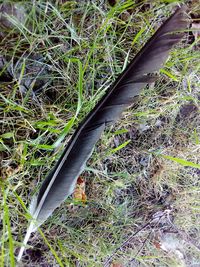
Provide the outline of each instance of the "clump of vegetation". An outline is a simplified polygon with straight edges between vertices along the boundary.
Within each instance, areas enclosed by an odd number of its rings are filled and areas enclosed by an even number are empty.
[[[86,203],[77,202],[73,197],[69,198],[65,202],[32,237],[28,245],[21,266],[114,266],[182,266],[198,266],[200,245],[199,210],[199,176],[200,172],[199,153],[200,134],[199,119],[200,82],[199,77],[199,26],[195,26],[173,50],[165,66],[160,72],[158,82],[144,89],[141,95],[129,110],[124,112],[123,117],[116,125],[107,130],[99,141],[83,175],[85,182]],[[0,165],[1,205],[0,222],[1,266],[15,266],[15,259],[25,233],[29,217],[27,208],[33,195],[38,189],[45,176],[54,165],[78,124],[92,108],[117,76],[159,26],[174,10],[181,1],[78,1],[59,1],[13,2],[0,5]],[[199,8],[198,1],[184,1],[189,7],[193,26],[198,24]]]

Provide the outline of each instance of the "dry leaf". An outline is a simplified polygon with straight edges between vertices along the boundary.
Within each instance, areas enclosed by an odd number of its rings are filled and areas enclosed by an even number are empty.
[[[113,263],[112,262],[111,267],[123,267],[123,265],[119,263]]]
[[[161,247],[161,245],[159,241],[153,241],[153,245],[158,249],[162,248]]]
[[[85,192],[85,179],[83,177],[79,177],[77,181],[76,187],[73,194],[73,199],[77,201],[81,202],[85,204],[87,199]]]

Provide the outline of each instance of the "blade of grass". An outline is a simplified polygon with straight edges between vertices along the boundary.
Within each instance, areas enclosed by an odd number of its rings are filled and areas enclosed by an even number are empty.
[[[65,249],[62,244],[60,240],[58,240],[58,244],[60,251],[61,251],[64,258],[65,264],[65,266],[71,266],[70,262],[67,258],[65,254]]]
[[[60,144],[64,139],[66,135],[67,135],[74,124],[75,120],[77,117],[80,111],[82,106],[83,92],[83,68],[82,64],[80,60],[76,58],[69,58],[70,62],[73,62],[78,64],[79,72],[79,77],[77,85],[78,91],[78,100],[76,112],[75,116],[71,118],[69,122],[66,125],[62,132],[58,138],[54,143],[52,146],[55,148],[59,146]]]
[[[9,214],[9,210],[6,201],[7,203],[7,195],[4,189],[4,186],[2,186],[3,195],[4,209],[4,214],[5,220],[7,227],[8,236],[9,242],[9,255],[10,265],[11,267],[15,267],[15,263],[14,250],[13,240],[11,231],[11,227]]]
[[[163,158],[168,159],[172,161],[176,162],[186,167],[191,167],[200,169],[200,164],[193,163],[193,162],[182,159],[181,158],[173,157],[166,155],[161,155]]]
[[[115,148],[109,151],[106,155],[107,156],[113,154],[122,149],[126,147],[131,141],[132,140],[127,140],[129,141],[126,141]]]
[[[4,246],[5,240],[6,224],[6,218],[7,217],[3,216],[3,227],[2,231],[1,246],[1,266],[4,266],[4,262],[5,256],[4,252],[5,250]],[[3,203],[4,205],[4,202]]]
[[[8,110],[12,109],[10,110],[15,110],[22,111],[26,113],[30,113],[31,112],[27,109],[26,109],[22,106],[18,104],[13,102],[14,101],[9,100],[6,98],[0,93],[0,97],[5,101],[5,103],[9,105],[6,109]]]
[[[160,69],[160,72],[166,75],[173,80],[177,82],[179,81],[174,75],[165,69]]]
[[[51,251],[53,255],[57,261],[60,267],[64,267],[64,266],[61,261],[55,250],[53,248],[46,238],[44,234],[40,228],[38,228],[38,230],[44,241]]]

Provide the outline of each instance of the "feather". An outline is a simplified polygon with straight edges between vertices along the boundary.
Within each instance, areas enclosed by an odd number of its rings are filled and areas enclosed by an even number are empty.
[[[166,59],[172,46],[179,42],[183,36],[183,32],[187,26],[185,7],[178,9],[157,31],[139,52],[123,72],[109,89],[105,95],[88,115],[75,132],[56,165],[44,181],[40,189],[38,194],[31,203],[31,215],[33,219],[30,224],[22,247],[18,256],[18,261],[20,260],[27,242],[32,232],[34,232],[70,194],[72,194],[79,176],[84,169],[86,162],[91,154],[95,144],[99,139],[106,126],[114,123],[120,116],[123,110],[132,103],[134,99],[147,84],[155,81],[155,76],[149,75],[156,71],[158,71]]]

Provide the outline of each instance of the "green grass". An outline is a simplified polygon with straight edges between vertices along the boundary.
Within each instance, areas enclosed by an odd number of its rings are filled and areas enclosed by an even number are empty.
[[[13,267],[15,266],[14,251],[13,237],[12,237],[10,221],[9,211],[6,201],[7,203],[7,198],[6,193],[8,192],[5,192],[4,187],[2,187],[3,197],[4,215],[5,221],[4,219],[3,228],[5,227],[7,231],[8,235],[9,245],[8,250],[9,248],[9,256],[10,266]],[[3,261],[4,263],[4,255],[2,258],[2,266],[4,266]],[[4,234],[2,237],[2,241],[4,238]],[[4,249],[2,245],[2,253]]]
[[[119,263],[123,266],[196,266],[200,262],[199,251],[200,228],[199,223],[200,208],[199,181],[199,142],[200,138],[199,115],[199,100],[200,90],[199,71],[200,67],[198,45],[197,41],[192,42],[186,33],[184,40],[175,47],[165,65],[160,71],[158,82],[144,89],[141,95],[117,123],[106,131],[96,146],[83,175],[86,179],[87,206],[76,205],[71,209],[72,198],[68,198],[41,227],[31,238],[20,266],[102,266],[111,257],[108,266],[112,263]],[[0,260],[1,266],[16,266],[16,256],[28,226],[28,208],[33,194],[38,191],[41,183],[60,155],[78,125],[104,94],[110,85],[159,26],[174,10],[177,4],[190,1],[141,1],[123,1],[111,8],[108,2],[92,1],[36,1],[34,5],[29,1],[22,1],[20,5],[25,8],[27,15],[21,22],[11,15],[7,16],[14,26],[1,29],[4,33],[0,43],[0,54],[7,59],[6,67],[14,72],[14,80],[0,83],[0,244],[1,250]],[[180,260],[176,254],[156,247],[155,242],[163,237],[165,232],[175,232],[183,244],[184,258]],[[156,221],[151,222],[157,212],[165,212],[170,209],[170,221],[166,215]],[[194,1],[190,6],[190,12],[197,12],[198,4]],[[33,96],[32,91],[41,87],[41,91]],[[26,91],[23,86],[25,82],[30,83]],[[134,235],[140,229],[147,224],[147,226]],[[38,66],[43,70],[38,72]]]

